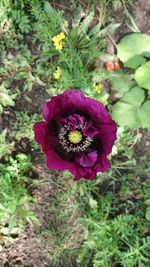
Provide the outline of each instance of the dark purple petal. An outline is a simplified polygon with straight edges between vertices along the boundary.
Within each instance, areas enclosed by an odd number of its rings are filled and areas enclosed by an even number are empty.
[[[103,146],[103,152],[106,154],[104,155],[108,155],[110,154],[114,143],[116,139],[116,134],[117,130],[116,125],[112,120],[110,123],[106,124],[101,124],[100,127],[99,135],[98,136],[102,142]]]
[[[83,125],[85,124],[85,120],[84,117],[78,114],[75,114],[71,115],[67,116],[69,117],[63,118],[64,119],[60,120],[60,123],[64,124],[66,123],[70,125],[71,129],[71,130],[75,130],[78,124],[79,125]]]
[[[99,155],[98,160],[97,158],[97,163],[95,167],[98,173],[99,172],[104,172],[108,171],[108,170],[111,166],[109,160],[103,155]]]
[[[51,98],[52,99],[44,103],[43,108],[43,117],[44,117],[46,121],[50,121],[55,118],[59,115],[60,115],[62,111],[60,105],[60,95],[56,96],[54,96]]]
[[[46,152],[46,160],[47,166],[49,169],[56,170],[61,170],[59,171],[67,170],[71,172],[75,177],[80,177],[79,180],[81,177],[79,174],[75,164],[62,159],[54,150],[50,150]]]
[[[93,169],[95,168],[88,167],[84,168],[86,167],[78,166],[77,170],[77,174],[75,175],[74,180],[81,180],[79,179],[83,178],[87,180],[91,180],[96,178],[96,170]]]
[[[84,153],[77,155],[76,159],[76,163],[77,162],[83,167],[90,167],[94,166],[95,162],[96,164],[97,158],[97,151],[91,151],[93,152],[85,153]]]
[[[69,170],[74,175],[76,180],[78,180],[82,177],[86,179],[95,179],[97,172],[105,172],[110,168],[110,164],[107,158],[107,156],[111,153],[112,147],[116,139],[116,132],[117,130],[115,122],[111,118],[108,112],[101,103],[93,99],[84,96],[81,90],[75,89],[65,90],[65,92],[53,97],[43,105],[43,115],[46,121],[47,122],[42,122],[36,123],[34,127],[35,135],[35,140],[42,145],[43,152],[46,154],[48,168],[59,170]],[[77,130],[83,134],[82,140],[80,141],[79,146],[81,145],[81,150],[76,147],[78,145],[68,139],[69,131]],[[70,143],[71,150],[67,150],[65,141]],[[90,142],[87,147],[84,142]],[[69,128],[64,128],[65,123]]]
[[[98,134],[99,134],[99,130],[93,125],[92,121],[88,122],[87,123],[83,130],[84,135],[88,136],[89,137],[93,137]]]
[[[44,122],[37,122],[34,126],[35,138],[36,142],[42,145],[44,145],[46,132],[47,126],[48,125]]]
[[[57,143],[57,138],[54,136],[52,134],[49,130],[48,125],[46,122],[39,122],[34,125],[35,138],[36,142],[42,145],[43,152],[44,152],[50,149],[51,148],[55,147]]]

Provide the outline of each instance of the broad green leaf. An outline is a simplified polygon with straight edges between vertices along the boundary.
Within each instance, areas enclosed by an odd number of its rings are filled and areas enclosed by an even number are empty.
[[[147,58],[150,58],[150,51],[148,52],[144,52],[142,55]]]
[[[137,86],[133,87],[135,88],[132,88],[129,92],[125,93],[122,99],[120,100],[124,102],[125,102],[134,106],[140,106],[143,101],[144,101],[145,97],[144,90],[143,90]]]
[[[117,55],[119,59],[123,62],[125,62],[137,55],[141,55],[143,53],[149,53],[150,51],[150,36],[146,34],[136,33],[132,33],[134,34],[130,34],[124,37],[117,46]]]
[[[141,86],[142,87],[150,90],[150,61],[148,61],[136,70],[134,77],[139,86]]]
[[[143,56],[139,55],[137,55],[131,58],[123,64],[125,65],[123,66],[130,68],[135,69],[139,66],[145,63],[146,61],[146,60]]]
[[[150,199],[148,199],[145,201],[145,205],[150,206]]]
[[[103,90],[97,99],[99,101],[105,106],[109,103],[108,102],[109,94],[104,91]]]
[[[110,77],[112,88],[112,90],[116,91],[120,94],[118,95],[119,97],[123,96],[123,94],[131,89],[135,84],[135,83],[128,74],[125,74],[121,72],[117,72],[119,73],[115,73]]]
[[[121,126],[127,126],[131,128],[138,128],[140,123],[140,122],[137,115],[137,107],[134,106],[130,104],[122,102],[123,101],[118,101],[114,106],[113,104],[112,111],[112,116],[115,121]]]
[[[147,101],[139,108],[137,112],[138,112],[138,115],[141,121],[141,126],[144,127],[150,127],[150,100],[148,101]]]
[[[149,107],[148,109],[149,103],[150,101],[145,102],[143,106],[142,104],[145,98],[144,91],[145,90],[143,90],[137,86],[136,86],[128,92],[125,93],[121,100],[116,103],[112,108],[112,116],[115,121],[121,126],[127,126],[131,128],[148,127],[150,124],[147,117],[149,112]]]

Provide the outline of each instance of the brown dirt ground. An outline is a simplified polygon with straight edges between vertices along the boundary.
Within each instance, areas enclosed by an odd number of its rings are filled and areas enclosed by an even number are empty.
[[[38,235],[43,227],[50,227],[55,221],[50,211],[51,206],[55,197],[57,190],[57,186],[51,183],[45,183],[34,186],[30,192],[36,197],[37,201],[34,207],[35,212],[40,221],[40,226],[32,227],[27,224],[19,236],[14,237],[8,242],[0,243],[0,267],[51,267],[49,257],[54,245],[54,241],[49,236],[45,235],[44,240],[40,240]],[[130,11],[137,25],[142,32],[149,33],[150,31],[150,0],[135,1]],[[26,103],[23,96],[17,101],[15,109],[20,110],[30,110],[31,112],[37,112],[41,110],[41,104],[48,96],[44,87],[39,86],[39,88],[33,88],[32,92],[29,95],[33,101],[32,104]],[[135,152],[138,156],[145,154],[150,158],[150,132],[147,130],[140,130],[140,138],[135,147]],[[43,164],[38,164],[38,154],[35,159],[35,164],[33,168],[32,178],[38,174],[39,179],[52,180],[58,179],[58,174],[53,174],[45,168]],[[116,41],[126,34],[130,32],[130,31],[125,24],[125,17],[121,8],[118,12],[113,12],[112,16],[115,22],[117,21],[122,22],[122,26],[118,30],[114,37]],[[4,127],[8,127],[12,129],[14,123],[15,117],[13,109],[9,109],[4,112],[3,117],[0,118],[0,124]],[[53,1],[54,5],[61,7],[61,1]],[[72,223],[73,219],[67,223]],[[63,267],[71,267],[66,265]],[[68,15],[70,11],[66,14]],[[74,262],[74,267],[76,266]],[[58,211],[58,213],[62,211]]]

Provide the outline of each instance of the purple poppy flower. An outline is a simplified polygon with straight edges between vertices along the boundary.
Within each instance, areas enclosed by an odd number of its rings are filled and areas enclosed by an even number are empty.
[[[36,123],[34,126],[35,135],[35,139],[37,143],[41,144],[43,151],[46,155],[48,168],[58,170],[69,170],[74,176],[76,181],[82,177],[86,179],[95,179],[97,172],[105,172],[111,167],[107,157],[111,152],[116,136],[116,125],[103,105],[97,101],[84,96],[81,90],[75,89],[69,89],[63,93],[52,97],[51,100],[46,102],[43,107],[43,114],[45,121]]]

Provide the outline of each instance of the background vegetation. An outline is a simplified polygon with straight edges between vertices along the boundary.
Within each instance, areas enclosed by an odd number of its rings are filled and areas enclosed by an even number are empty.
[[[149,70],[149,48],[150,40],[148,35],[140,33],[134,19],[128,10],[135,7],[132,0],[114,0],[68,1],[64,3],[60,1],[20,0],[0,0],[0,112],[0,206],[0,262],[2,266],[19,266],[90,267],[150,267],[150,175],[148,130],[140,127],[150,127],[150,87],[148,74]],[[69,173],[52,172],[44,167],[44,159],[39,147],[34,141],[33,124],[41,119],[41,104],[52,95],[73,87],[82,89],[86,95],[93,97],[104,104],[111,113],[118,126],[118,137],[111,156],[112,169],[107,173],[98,175],[95,181],[81,181],[75,183]],[[121,25],[116,18],[115,12],[124,16],[124,22],[130,34],[125,39],[120,35],[116,41],[114,35]],[[33,246],[30,236],[34,236],[36,247],[32,256],[27,253],[23,256],[18,248],[20,242],[24,247],[22,239],[24,234],[28,247],[32,252]],[[10,256],[10,252],[15,247],[17,255]],[[144,46],[138,46],[142,40]],[[126,59],[129,49],[130,55]],[[41,250],[45,253],[43,257]]]

